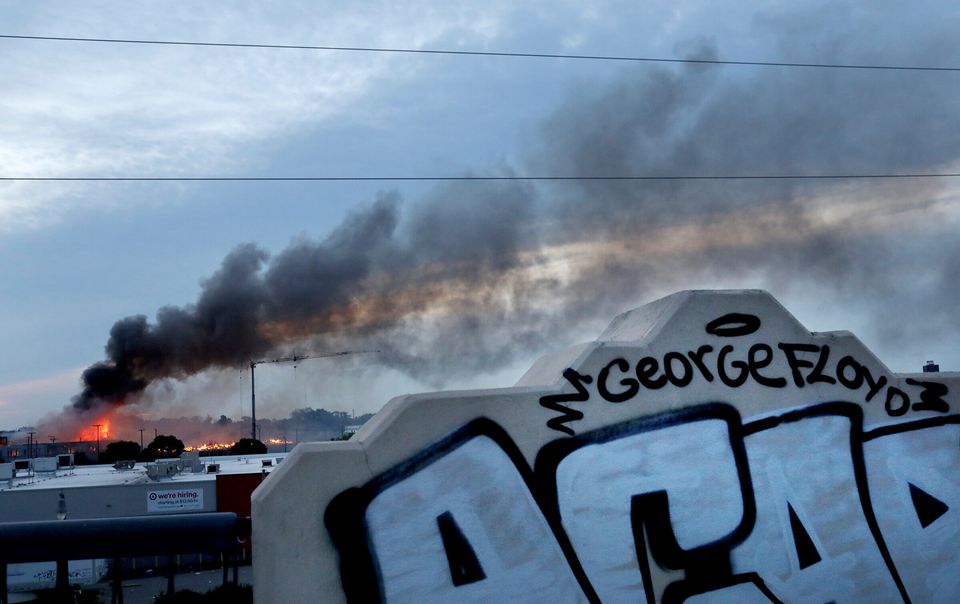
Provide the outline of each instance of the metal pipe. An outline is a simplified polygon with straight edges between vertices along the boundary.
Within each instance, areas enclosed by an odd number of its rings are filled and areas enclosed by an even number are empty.
[[[113,572],[111,600],[111,604],[123,604],[122,577],[122,560],[119,558],[114,558],[113,563]]]
[[[6,562],[0,562],[0,604],[9,604],[7,577],[8,567]]]
[[[174,559],[172,554],[167,557],[167,590],[166,592],[168,596],[173,596],[175,592],[175,578]]]
[[[230,551],[237,547],[237,538],[249,535],[249,520],[239,518],[233,512],[182,514],[151,517],[125,517],[105,519],[37,521],[32,522],[0,523],[0,543],[5,544],[0,550],[0,562],[8,563],[49,561],[56,558],[67,560],[165,555],[201,551]]]
[[[70,594],[69,569],[67,559],[58,559],[56,562],[56,576],[55,591],[58,595],[59,601],[66,602],[69,595],[69,601],[73,602],[72,594]]]

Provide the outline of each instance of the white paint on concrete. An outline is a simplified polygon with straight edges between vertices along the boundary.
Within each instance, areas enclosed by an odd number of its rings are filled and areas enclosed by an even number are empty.
[[[368,528],[387,602],[504,602],[529,600],[530,594],[536,594],[537,601],[557,603],[586,601],[536,504],[514,465],[495,442],[485,437],[475,437],[409,477],[379,493],[367,509]],[[437,516],[450,512],[473,549],[487,578],[457,587],[451,583],[447,559],[437,526]]]
[[[636,602],[642,595],[642,579],[631,522],[631,501],[634,496],[660,491],[667,491],[672,529],[680,546],[688,550],[719,540],[734,532],[743,519],[741,488],[726,421],[711,419],[642,432],[607,442],[584,446],[563,459],[557,470],[557,488],[563,524],[593,585],[603,602]]]
[[[894,561],[913,601],[934,604],[955,603],[960,592],[960,580],[958,546],[960,542],[960,425],[947,425],[885,436],[867,443],[864,448],[870,470],[869,479],[872,505]],[[910,492],[911,483],[950,508],[926,527],[922,526]]]
[[[851,456],[851,423],[845,416],[808,417],[747,436],[746,443],[757,507],[757,521],[747,540],[733,550],[734,572],[757,572],[772,592],[785,602],[895,602],[901,599],[869,528],[862,508]],[[791,526],[788,503],[793,508],[821,560],[802,569],[797,542]]]

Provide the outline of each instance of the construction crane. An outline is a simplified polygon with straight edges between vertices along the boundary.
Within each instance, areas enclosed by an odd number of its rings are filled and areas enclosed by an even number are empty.
[[[250,361],[249,366],[250,372],[251,394],[251,416],[252,424],[251,439],[258,440],[255,398],[255,367],[262,364],[275,363],[298,362],[304,360],[311,359],[337,357],[358,354],[380,353],[380,350],[358,350],[356,351],[344,351],[311,355],[295,355],[288,357]]]

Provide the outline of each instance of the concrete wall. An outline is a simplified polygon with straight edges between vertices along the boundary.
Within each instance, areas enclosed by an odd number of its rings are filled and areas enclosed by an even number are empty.
[[[849,332],[810,333],[767,293],[756,291],[706,292],[681,292],[617,317],[597,341],[543,357],[513,389],[416,395],[394,399],[349,442],[301,445],[253,494],[255,595],[258,602],[497,602],[501,601],[602,602],[953,602],[960,601],[957,538],[960,534],[960,373],[894,374]]]

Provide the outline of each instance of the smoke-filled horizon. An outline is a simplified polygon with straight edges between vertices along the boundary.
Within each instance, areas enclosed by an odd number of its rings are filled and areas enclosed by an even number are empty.
[[[247,416],[234,419],[222,414],[218,417],[207,415],[189,415],[145,416],[138,412],[126,413],[121,410],[113,410],[97,419],[98,424],[78,424],[73,414],[62,414],[46,418],[42,425],[44,429],[60,435],[60,442],[95,441],[98,435],[104,443],[121,440],[149,443],[157,435],[172,435],[184,442],[186,446],[196,448],[205,445],[229,445],[250,436],[251,418]],[[346,429],[366,422],[373,415],[368,413],[356,415],[342,411],[330,411],[322,407],[305,406],[291,410],[287,417],[258,418],[257,429],[259,439],[268,444],[290,444],[307,440],[327,440],[341,436]]]
[[[242,243],[228,253],[192,305],[161,307],[152,321],[143,314],[119,319],[110,331],[105,359],[89,366],[71,406],[85,412],[138,399],[153,381],[185,378],[211,369],[234,368],[280,352],[313,353],[376,347],[375,362],[441,386],[448,376],[497,370],[520,356],[550,350],[580,322],[607,318],[669,290],[691,287],[761,285],[781,296],[799,291],[861,306],[878,337],[894,341],[908,331],[956,338],[959,319],[949,302],[960,292],[960,246],[955,235],[955,184],[947,181],[918,181],[530,182],[447,183],[412,201],[389,190],[347,218],[325,238],[299,238],[275,254],[252,243]],[[582,176],[631,175],[729,175],[926,172],[948,169],[960,160],[960,121],[955,80],[937,75],[804,69],[654,68],[643,65],[575,93],[536,128],[515,163],[477,173]],[[926,63],[954,33],[930,31],[909,53],[916,63]],[[717,56],[711,45],[702,45],[694,56]],[[840,27],[821,35],[842,43]],[[908,305],[916,316],[901,314]]]

